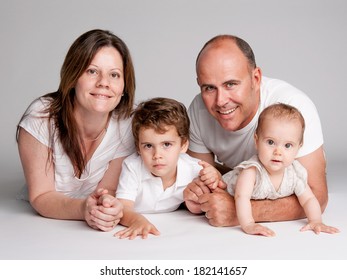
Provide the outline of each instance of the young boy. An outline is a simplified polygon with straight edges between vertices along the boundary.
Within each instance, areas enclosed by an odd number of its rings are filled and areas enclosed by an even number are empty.
[[[124,160],[116,197],[122,202],[124,209],[120,223],[128,228],[115,233],[115,237],[134,239],[138,234],[147,239],[148,234],[160,235],[158,229],[139,213],[155,213],[175,211],[183,201],[183,191],[189,182],[198,176],[208,184],[209,181],[218,181],[222,175],[214,168],[208,164],[193,158],[186,154],[189,142],[189,119],[184,105],[172,99],[164,98],[155,98],[139,104],[134,113],[132,123],[132,127],[137,153],[130,156]]]

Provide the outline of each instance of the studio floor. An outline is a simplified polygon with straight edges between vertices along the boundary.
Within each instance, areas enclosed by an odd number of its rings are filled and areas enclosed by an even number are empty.
[[[329,203],[322,220],[327,224],[338,227],[342,232],[334,235],[324,234],[316,235],[312,232],[300,232],[299,230],[307,220],[286,221],[266,224],[276,232],[276,236],[271,238],[247,235],[242,232],[239,227],[229,228],[218,228],[210,226],[203,215],[193,215],[183,209],[171,213],[146,215],[157,227],[161,232],[161,236],[150,236],[145,240],[138,238],[134,240],[119,240],[112,235],[123,227],[117,226],[113,232],[100,232],[90,229],[83,221],[66,221],[49,219],[38,216],[27,202],[16,199],[16,194],[21,186],[17,185],[10,185],[12,180],[2,180],[0,191],[0,223],[2,229],[0,235],[0,260],[7,260],[109,260],[168,260],[173,259],[202,260],[206,259],[223,260],[273,260],[347,260],[347,191],[345,186],[347,165],[331,166],[328,171],[329,195]]]

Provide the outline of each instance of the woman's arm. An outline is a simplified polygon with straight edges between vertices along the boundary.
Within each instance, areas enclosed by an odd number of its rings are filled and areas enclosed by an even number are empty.
[[[86,199],[79,199],[71,198],[63,194],[56,191],[54,177],[54,166],[53,162],[49,160],[48,148],[40,142],[24,129],[22,127],[19,132],[18,145],[19,153],[29,193],[29,200],[33,208],[41,215],[45,217],[57,219],[80,220],[85,220],[92,228],[104,230],[109,230],[114,228],[114,224],[115,216],[110,220],[110,215],[106,213],[101,217],[98,216],[98,210],[102,212],[99,204],[101,193],[94,193]],[[113,209],[109,210],[114,214],[121,212],[121,207],[117,207],[117,202],[109,197],[104,201],[106,194],[103,194],[102,199],[108,206],[107,209],[111,205]],[[105,186],[109,191],[114,192],[116,187],[111,188],[108,182],[111,181],[111,175],[105,176],[105,183],[102,183],[100,187]],[[111,163],[111,170],[115,169],[117,165],[116,163]],[[101,219],[103,224],[99,224]],[[107,172],[112,173],[109,169]]]
[[[28,186],[29,196],[29,200],[34,209],[41,215],[45,217],[60,219],[84,220],[85,199],[72,199],[60,193],[56,192],[54,178],[54,166],[53,162],[49,160],[48,148],[40,142],[29,133],[22,128],[19,131],[18,145],[19,153],[24,172],[25,179]]]

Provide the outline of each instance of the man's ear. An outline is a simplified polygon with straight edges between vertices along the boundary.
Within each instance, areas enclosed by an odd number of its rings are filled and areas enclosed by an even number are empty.
[[[257,92],[260,88],[262,77],[262,73],[261,68],[257,67],[253,70],[252,75],[253,86]]]

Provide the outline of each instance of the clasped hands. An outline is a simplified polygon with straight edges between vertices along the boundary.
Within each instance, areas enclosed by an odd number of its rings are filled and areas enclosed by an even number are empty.
[[[123,207],[120,201],[112,195],[108,194],[108,190],[100,188],[92,193],[86,200],[84,210],[84,217],[87,223],[91,228],[103,231],[109,231],[113,230],[115,226],[119,223],[123,215]]]
[[[200,172],[199,176],[189,184],[184,191],[184,197],[185,203],[190,212],[197,214],[204,212],[209,223],[213,226],[234,226],[238,224],[233,197],[226,191],[226,184],[222,179],[221,175],[213,166],[203,161],[198,162],[203,168]]]

